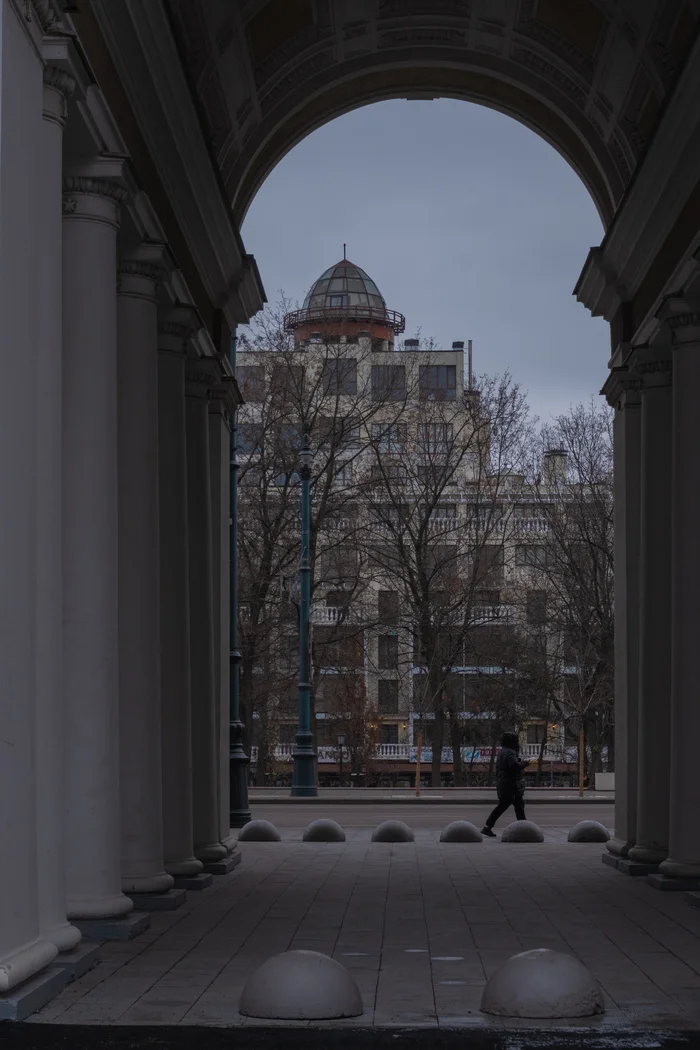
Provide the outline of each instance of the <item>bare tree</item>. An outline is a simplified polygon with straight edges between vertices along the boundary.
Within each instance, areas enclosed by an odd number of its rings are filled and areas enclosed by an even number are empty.
[[[501,527],[504,476],[524,457],[530,441],[530,426],[525,398],[509,376],[481,379],[475,390],[440,389],[440,358],[425,350],[413,356],[418,377],[418,398],[406,399],[400,416],[387,421],[378,418],[373,428],[371,461],[365,500],[370,517],[366,548],[379,576],[398,593],[397,627],[378,637],[378,667],[386,663],[381,652],[391,652],[396,668],[420,672],[413,676],[413,709],[432,721],[432,784],[440,786],[441,756],[447,719],[457,727],[464,705],[461,675],[456,670],[465,666],[466,647],[480,625],[498,617],[504,562],[504,533]],[[459,767],[461,752],[455,748]]]

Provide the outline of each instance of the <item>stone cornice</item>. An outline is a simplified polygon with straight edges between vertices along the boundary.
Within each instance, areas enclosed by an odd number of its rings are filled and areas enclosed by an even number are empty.
[[[673,346],[680,346],[700,342],[700,306],[681,295],[674,295],[666,298],[656,315],[657,319],[667,327],[671,335]]]
[[[216,388],[211,391],[211,404],[210,411],[214,411],[222,408],[230,420],[237,408],[242,402],[242,397],[236,380],[231,377],[225,376],[221,376]]]
[[[201,327],[201,322],[195,309],[190,306],[181,304],[172,308],[159,319],[158,334],[158,344],[160,352],[185,355],[190,343]]]
[[[629,368],[631,378],[639,378],[641,389],[648,389],[671,385],[672,379],[673,366],[672,349],[671,345],[643,346],[634,348],[626,360],[626,364]]]
[[[208,399],[214,390],[219,387],[221,380],[221,375],[216,361],[212,359],[200,358],[187,361],[185,368],[185,396]]]
[[[601,390],[601,394],[605,396],[610,406],[619,409],[625,407],[639,405],[640,401],[641,382],[639,378],[631,376],[628,368],[624,367],[613,368]]]
[[[119,259],[117,270],[118,277],[122,275],[129,276],[134,276],[146,278],[158,283],[166,279],[168,272],[166,268],[153,263],[136,259]]]

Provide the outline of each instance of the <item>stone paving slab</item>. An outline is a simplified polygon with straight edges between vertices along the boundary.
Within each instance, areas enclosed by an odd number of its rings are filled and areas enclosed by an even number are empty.
[[[250,971],[271,955],[292,948],[309,948],[330,954],[354,972],[366,1009],[363,1017],[330,1025],[329,1029],[465,1029],[481,1033],[550,1028],[606,1032],[664,1030],[700,1031],[700,912],[685,903],[684,894],[664,894],[601,863],[601,844],[567,843],[567,828],[544,828],[544,843],[440,844],[439,829],[419,829],[412,844],[371,844],[369,828],[350,829],[346,843],[302,843],[302,827],[284,829],[282,843],[240,843],[241,864],[174,912],[152,913],[150,931],[131,942],[104,944],[101,964],[69,986],[30,1020],[34,1024],[143,1026],[293,1028],[289,1021],[275,1025],[238,1015],[237,1004]],[[605,992],[606,1015],[577,1022],[503,1021],[480,1014],[479,1005],[485,981],[497,966],[517,951],[544,946],[576,954],[598,978]]]

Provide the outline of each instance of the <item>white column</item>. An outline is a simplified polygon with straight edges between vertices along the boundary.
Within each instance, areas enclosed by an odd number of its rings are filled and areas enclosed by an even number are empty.
[[[217,384],[219,372],[215,362],[201,359],[188,362],[186,373],[186,409],[190,611],[190,647],[191,669],[194,848],[196,857],[205,862],[221,859],[229,851],[220,842],[219,786],[220,742],[217,733],[214,660],[215,656],[213,607],[211,501],[208,408],[210,388]]]
[[[671,351],[670,347],[635,349],[630,362],[631,370],[641,381],[641,461],[639,639],[640,670],[639,675],[638,770],[636,844],[628,853],[630,860],[658,865],[668,855],[670,718],[668,700],[671,689],[671,510],[672,420]]]
[[[607,849],[616,856],[626,856],[636,840],[637,784],[639,637],[639,542],[641,434],[639,382],[629,376],[626,368],[612,370],[603,390],[615,410],[614,425],[615,635],[615,835],[607,844]]]
[[[36,414],[32,402],[37,380],[38,299],[37,276],[43,234],[37,201],[43,188],[40,178],[42,135],[42,65],[19,11],[5,1],[0,8],[0,272],[1,363],[0,406],[0,626],[0,993],[7,991],[46,966],[57,954],[56,946],[40,934],[37,893],[36,702],[37,551],[36,538]]]
[[[65,756],[62,680],[62,588],[61,541],[62,466],[61,461],[62,401],[62,139],[67,109],[66,97],[74,90],[74,80],[64,72],[49,66],[44,69],[44,98],[40,172],[42,187],[36,202],[41,211],[43,242],[39,260],[38,301],[42,304],[37,316],[39,329],[37,382],[36,386],[37,482],[37,729],[37,831],[39,922],[42,934],[61,951],[70,950],[82,939],[79,930],[67,921],[64,842]]]
[[[117,322],[118,340],[118,473],[119,525],[119,681],[122,886],[126,892],[167,891],[175,880],[163,867],[162,767],[161,748],[158,441],[158,311],[157,286],[165,271],[139,256],[150,254],[146,245],[134,257],[120,261],[118,276]]]
[[[197,329],[192,310],[180,306],[163,320],[159,328],[158,399],[159,454],[161,711],[164,857],[166,871],[176,876],[194,875],[202,870],[202,863],[193,854],[191,696],[190,681],[188,529],[187,518],[187,471],[184,368],[188,341]]]
[[[673,337],[673,363],[672,578],[671,771],[669,857],[658,867],[663,876],[700,878],[700,778],[698,766],[697,743],[700,738],[700,703],[698,697],[698,649],[700,637],[700,471],[700,412],[697,407],[700,388],[700,310],[674,298],[666,301],[664,313]]]
[[[64,677],[67,755],[66,865],[69,918],[121,917],[132,909],[132,903],[121,891],[119,777],[117,500],[117,394],[116,243],[122,187],[103,180],[72,176],[64,181],[63,260],[63,495]]]
[[[230,828],[229,719],[230,694],[229,580],[230,458],[231,429],[230,421],[235,402],[228,387],[232,380],[222,379],[220,386],[212,390],[209,408],[210,469],[212,500],[213,598],[214,616],[216,717],[219,746],[219,791],[220,841],[231,851],[237,838]]]

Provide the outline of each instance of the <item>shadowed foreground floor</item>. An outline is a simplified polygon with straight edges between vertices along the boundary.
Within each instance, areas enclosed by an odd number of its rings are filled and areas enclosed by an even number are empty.
[[[181,1046],[186,1039],[163,1028],[130,1038],[104,1025],[176,1026],[203,1050],[221,1045],[214,1030],[196,1037],[190,1026],[240,1026],[236,1047],[260,1047],[261,1023],[237,1014],[240,993],[251,970],[271,955],[292,948],[309,948],[330,954],[352,970],[364,999],[365,1011],[361,1018],[332,1024],[323,1044],[308,1042],[313,1030],[301,1022],[305,1046],[452,1046],[450,1028],[471,1029],[469,1046],[501,1046],[496,1034],[515,1029],[530,1029],[527,1044],[544,1028],[553,1036],[536,1045],[578,1045],[581,1027],[605,1036],[606,1045],[660,1045],[640,1042],[644,1030],[688,1032],[677,1045],[700,1044],[700,912],[686,904],[683,893],[662,893],[601,863],[602,845],[567,844],[565,827],[546,828],[543,844],[502,844],[499,840],[470,845],[440,845],[438,829],[417,829],[415,844],[371,844],[369,828],[349,829],[346,844],[303,844],[300,828],[284,829],[282,843],[241,843],[242,864],[203,893],[190,893],[186,905],[173,913],[153,913],[151,929],[133,942],[104,944],[101,965],[72,984],[21,1028],[22,1039],[7,1044],[21,1048],[52,1046]],[[574,1022],[504,1021],[480,1014],[479,1005],[486,979],[500,963],[516,952],[541,946],[573,953],[595,974],[604,989],[607,1011],[603,1017]],[[59,1043],[63,1025],[99,1025],[96,1036],[87,1028]],[[405,1042],[400,1029],[424,1029],[425,1041]],[[275,1036],[274,1046],[301,1046],[292,1032],[284,1043]],[[53,1041],[44,1040],[38,1030],[45,1026]]]

